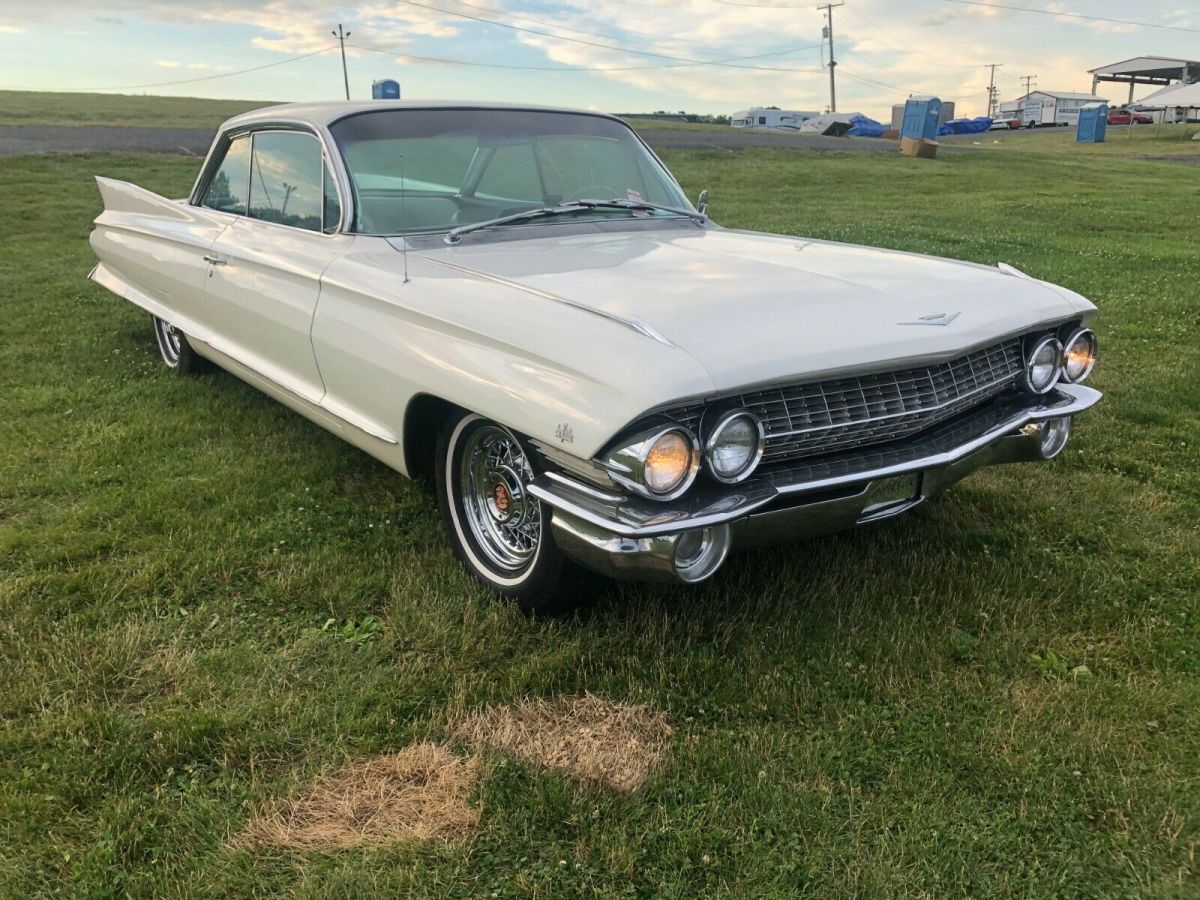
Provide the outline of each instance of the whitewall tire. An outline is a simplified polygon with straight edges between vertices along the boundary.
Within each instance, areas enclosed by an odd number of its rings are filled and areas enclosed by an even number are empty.
[[[550,613],[572,608],[585,599],[588,591],[582,572],[563,555],[553,540],[549,510],[525,490],[535,474],[522,441],[510,430],[477,414],[463,413],[451,418],[441,432],[436,453],[436,484],[443,521],[456,556],[468,572],[486,586],[531,613]]]

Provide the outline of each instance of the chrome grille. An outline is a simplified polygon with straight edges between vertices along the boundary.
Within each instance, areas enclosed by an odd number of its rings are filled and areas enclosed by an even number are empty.
[[[999,394],[1017,378],[1023,367],[1020,339],[1012,339],[936,365],[770,388],[738,395],[734,401],[761,417],[767,433],[763,464],[899,440],[960,414]],[[695,428],[701,410],[697,406],[678,411],[687,424]]]

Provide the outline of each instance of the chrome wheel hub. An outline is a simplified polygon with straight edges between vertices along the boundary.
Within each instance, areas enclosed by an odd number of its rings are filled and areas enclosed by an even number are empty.
[[[513,435],[498,426],[489,425],[474,430],[465,440],[460,463],[459,490],[467,524],[476,542],[492,564],[508,572],[518,571],[529,565],[536,553],[541,534],[541,505],[527,494],[526,486],[534,474],[519,444]]]

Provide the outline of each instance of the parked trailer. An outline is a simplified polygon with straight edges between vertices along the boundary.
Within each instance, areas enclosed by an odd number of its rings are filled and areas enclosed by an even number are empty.
[[[1107,103],[1106,99],[1087,94],[1065,92],[1035,91],[1013,101],[1000,104],[1000,117],[1020,119],[1023,127],[1062,126],[1077,127],[1080,109],[1087,103]]]
[[[819,111],[810,111],[788,110],[761,108],[752,108],[735,112],[731,118],[731,126],[737,128],[759,128],[793,130],[798,130],[804,122],[819,115]]]

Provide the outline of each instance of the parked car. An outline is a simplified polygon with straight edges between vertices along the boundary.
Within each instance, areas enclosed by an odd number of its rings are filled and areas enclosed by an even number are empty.
[[[1004,119],[998,119],[994,120],[988,130],[1014,130],[1022,128],[1022,120],[1019,118],[1006,118]]]
[[[720,228],[708,218],[704,199],[694,208],[666,167],[630,127],[615,117],[582,111],[479,104],[379,102],[281,105],[236,116],[220,128],[189,197],[171,200],[119,180],[97,178],[104,204],[90,239],[99,261],[90,278],[148,313],[164,365],[184,374],[214,362],[407,476],[433,478],[450,544],[466,569],[486,586],[534,611],[577,599],[575,576],[585,569],[615,577],[701,582],[721,568],[730,550],[891,519],[915,507],[982,465],[1053,459],[1069,441],[1073,419],[1102,396],[1083,384],[1095,361],[1094,306],[1082,296],[1014,270],[801,237]]]
[[[1126,110],[1112,110],[1107,113],[1107,125],[1153,124],[1153,118],[1147,114],[1125,109]]]

